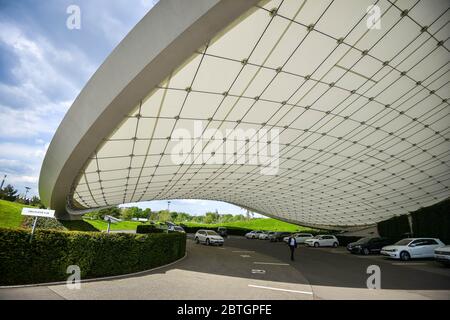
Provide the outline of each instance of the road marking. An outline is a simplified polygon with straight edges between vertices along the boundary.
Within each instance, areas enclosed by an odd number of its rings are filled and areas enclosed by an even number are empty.
[[[254,285],[247,285],[250,287],[264,289],[279,291],[283,291],[287,292],[298,293],[312,295],[314,294],[312,292],[304,291],[295,290],[285,289],[270,287]]]
[[[289,266],[289,264],[283,263],[266,262],[265,262],[254,262],[254,264],[267,265],[276,265],[285,266]]]
[[[265,270],[259,269],[253,269],[250,271],[254,274],[265,274],[266,272]]]
[[[251,256],[249,255],[239,255],[243,258],[248,258]]]
[[[254,253],[255,251],[240,250],[236,250],[238,251],[231,251],[234,253]]]

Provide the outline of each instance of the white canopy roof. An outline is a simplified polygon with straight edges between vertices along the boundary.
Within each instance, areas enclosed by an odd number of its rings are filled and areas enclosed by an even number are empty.
[[[233,203],[259,213],[306,225],[342,227],[367,225],[435,203],[449,196],[450,175],[449,84],[449,14],[447,1],[435,1],[432,6],[423,1],[273,0],[256,4],[237,15],[233,23],[206,40],[194,51],[187,52],[183,64],[169,66],[167,74],[141,98],[116,120],[115,130],[101,136],[93,151],[79,155],[77,172],[70,177],[70,190],[65,195],[67,210],[73,215],[90,209],[146,200],[167,199],[209,199]],[[381,10],[380,28],[367,28],[377,8],[367,11],[374,3]],[[171,15],[170,5],[180,1],[163,1],[151,11]],[[270,172],[264,172],[265,163],[260,155],[266,152],[270,161]],[[180,137],[184,138],[184,154],[180,155]],[[205,28],[215,23],[214,19],[206,19]],[[212,9],[202,17],[213,17]],[[149,29],[147,34],[158,33],[156,29]],[[146,42],[146,37],[132,40]],[[144,20],[153,18],[155,14],[146,16]],[[128,38],[137,36],[132,30]]]

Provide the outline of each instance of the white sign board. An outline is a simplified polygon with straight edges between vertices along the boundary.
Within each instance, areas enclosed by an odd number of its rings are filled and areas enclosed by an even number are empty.
[[[43,217],[50,218],[54,218],[55,210],[42,209],[34,208],[23,208],[22,211],[22,215],[28,216]]]

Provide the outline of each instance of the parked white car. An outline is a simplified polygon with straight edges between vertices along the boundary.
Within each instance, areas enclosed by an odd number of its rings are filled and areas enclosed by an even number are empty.
[[[197,244],[201,243],[205,243],[207,245],[213,245],[217,244],[217,245],[221,246],[224,244],[224,240],[219,234],[212,230],[198,230],[195,235],[194,238]]]
[[[263,232],[261,231],[252,231],[250,232],[245,234],[245,237],[248,239],[255,239],[259,238],[259,235]]]
[[[448,244],[447,246],[441,247],[434,250],[434,256],[436,260],[448,266],[450,265],[450,247]]]
[[[263,240],[268,240],[270,236],[270,235],[274,234],[274,232],[270,232],[264,231],[259,235],[258,239]]]
[[[307,233],[297,233],[293,235],[295,238],[297,242],[297,244],[301,244],[305,243],[306,240],[314,238],[315,237],[311,234]],[[291,238],[288,236],[283,238],[283,241],[287,243],[289,238]]]
[[[413,258],[430,258],[434,257],[434,250],[445,245],[439,239],[433,238],[407,238],[399,241],[393,245],[383,247],[381,250],[381,254],[390,257],[388,258],[399,259],[405,261],[409,260]]]
[[[167,229],[168,232],[176,232],[185,233],[185,230],[180,226],[169,226]]]
[[[329,246],[332,247],[336,247],[340,244],[339,243],[338,239],[333,235],[318,235],[310,239],[306,239],[304,242],[306,245],[314,247],[325,247]]]

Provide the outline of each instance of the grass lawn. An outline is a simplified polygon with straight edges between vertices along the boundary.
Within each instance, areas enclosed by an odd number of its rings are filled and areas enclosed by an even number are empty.
[[[265,230],[276,231],[297,232],[297,231],[304,232],[313,231],[313,229],[292,224],[269,218],[267,219],[254,219],[247,221],[242,221],[217,224],[205,224],[189,222],[181,222],[177,224],[183,224],[190,227],[198,227],[208,229],[215,229],[220,226],[227,227],[231,227],[244,228],[254,230]],[[127,221],[111,224],[111,230],[136,230],[137,225],[142,224],[141,222]],[[84,219],[84,221],[90,224],[100,230],[107,230],[107,221]]]
[[[183,222],[186,226],[193,227],[199,227],[207,229],[215,229],[219,226],[244,228],[254,230],[262,230],[279,231],[294,232],[298,231],[307,232],[312,230],[312,229],[291,224],[271,218],[265,219],[259,218],[261,219],[253,219],[246,221],[242,221],[217,224],[204,224],[189,222]],[[11,228],[15,228],[20,227],[23,219],[21,213],[22,207],[30,207],[18,203],[0,200],[0,227]],[[141,222],[129,221],[124,221],[117,223],[111,223],[111,230],[136,230],[137,225],[143,224]],[[82,225],[83,221],[70,221],[62,223],[67,230],[78,230],[93,231],[86,225]],[[101,231],[107,230],[107,221],[84,219],[84,222]]]
[[[254,230],[284,231],[289,232],[294,232],[299,231],[304,232],[311,231],[311,228],[304,227],[288,223],[274,219],[270,218],[259,218],[257,219],[253,219],[246,221],[240,221],[227,223],[215,224],[202,224],[198,223],[184,222],[185,225],[191,227],[214,228],[214,229],[221,226],[226,227],[233,227],[244,228]]]
[[[22,208],[27,207],[31,207],[25,205],[14,202],[4,201],[6,200],[0,200],[0,227],[9,228],[16,228],[21,225],[23,216],[21,214]]]
[[[121,222],[115,223],[111,223],[111,227],[110,230],[136,230],[137,225],[143,224],[141,222],[133,221],[123,221]],[[106,221],[100,220],[96,220],[84,219],[85,222],[102,231],[107,230],[108,223]]]

